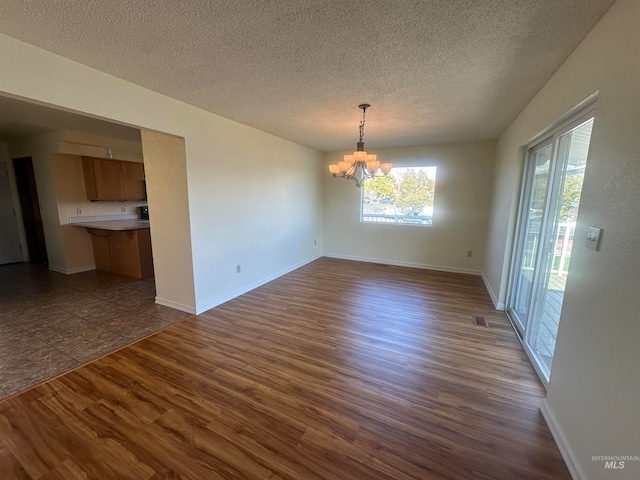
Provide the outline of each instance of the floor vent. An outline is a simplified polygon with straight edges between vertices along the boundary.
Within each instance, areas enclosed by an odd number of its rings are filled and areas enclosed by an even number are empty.
[[[485,318],[481,316],[479,316],[473,315],[472,317],[474,324],[474,325],[484,327],[489,327],[489,325]]]

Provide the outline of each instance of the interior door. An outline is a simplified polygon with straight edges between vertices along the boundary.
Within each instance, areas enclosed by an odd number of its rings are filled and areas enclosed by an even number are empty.
[[[4,264],[22,262],[22,254],[15,214],[10,188],[7,166],[5,162],[0,162],[0,224],[3,228],[0,228],[0,265]]]

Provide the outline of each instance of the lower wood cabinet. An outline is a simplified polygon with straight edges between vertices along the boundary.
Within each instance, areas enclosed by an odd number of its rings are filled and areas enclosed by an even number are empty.
[[[96,269],[138,279],[147,278],[153,276],[153,266],[150,233],[150,229],[118,230],[108,230],[88,228],[92,240]]]
[[[109,243],[108,231],[104,230],[90,230],[93,245],[94,259],[96,265],[96,269],[100,270],[111,271],[111,257]]]

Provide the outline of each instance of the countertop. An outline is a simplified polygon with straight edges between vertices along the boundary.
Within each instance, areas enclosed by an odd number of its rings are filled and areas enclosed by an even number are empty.
[[[122,220],[92,221],[86,222],[73,222],[72,225],[74,226],[88,228],[117,231],[143,229],[150,229],[150,222],[137,219],[124,219]]]

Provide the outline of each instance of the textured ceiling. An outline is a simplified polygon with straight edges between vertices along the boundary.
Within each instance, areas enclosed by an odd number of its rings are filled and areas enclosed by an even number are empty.
[[[369,148],[496,138],[539,90],[604,13],[614,0],[243,0],[129,0],[2,0],[0,7],[0,32],[156,91],[248,125],[321,150],[354,149],[360,116],[359,103],[368,102],[366,142]]]

